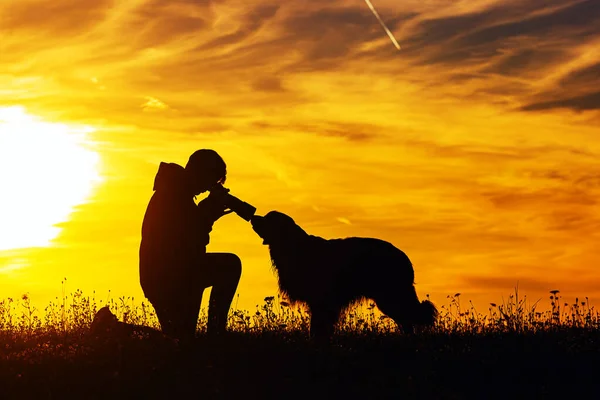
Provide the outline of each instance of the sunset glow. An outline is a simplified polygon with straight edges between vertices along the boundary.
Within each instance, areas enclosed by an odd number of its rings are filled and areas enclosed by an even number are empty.
[[[483,311],[518,287],[521,294],[544,303],[550,290],[559,289],[566,298],[589,296],[593,304],[600,305],[600,141],[600,18],[597,0],[461,0],[455,1],[377,0],[374,5],[389,31],[389,39],[364,0],[310,1],[105,1],[0,1],[0,191],[0,297],[25,293],[43,301],[58,295],[63,278],[68,277],[68,291],[78,288],[102,298],[124,295],[143,300],[137,269],[141,224],[160,161],[182,163],[198,148],[214,148],[227,161],[227,187],[239,198],[256,206],[260,215],[276,209],[292,216],[308,233],[325,237],[370,236],[388,240],[406,252],[414,263],[417,293],[441,304],[458,291]],[[266,247],[246,222],[230,214],[214,225],[208,251],[233,252],[242,259],[243,271],[238,290],[240,308],[252,309],[277,291]],[[389,42],[394,36],[402,45],[401,52]]]
[[[6,107],[0,109],[0,184],[3,193],[0,199],[0,251],[31,247],[48,246],[60,231],[59,223],[67,221],[75,206],[85,201],[91,192],[93,185],[99,182],[97,166],[99,159],[98,154],[88,148],[85,135],[91,132],[91,128],[76,128],[63,124],[43,122],[28,113],[21,107]]]

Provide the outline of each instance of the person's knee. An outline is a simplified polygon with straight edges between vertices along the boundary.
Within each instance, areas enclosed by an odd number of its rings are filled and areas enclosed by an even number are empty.
[[[242,267],[242,263],[239,257],[232,253],[213,253],[210,255],[211,259],[206,261],[208,261],[207,278],[207,283],[209,286],[213,286],[213,291],[215,285],[221,286],[222,285],[229,285],[233,284],[237,285],[241,277]]]

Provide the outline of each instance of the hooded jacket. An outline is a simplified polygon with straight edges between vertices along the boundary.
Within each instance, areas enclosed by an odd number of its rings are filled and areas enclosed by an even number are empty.
[[[190,277],[201,265],[201,258],[205,254],[214,221],[195,204],[193,194],[189,192],[184,168],[178,164],[161,162],[154,181],[153,193],[146,210],[142,225],[142,235],[139,254],[139,262],[140,282],[146,296],[150,299],[159,295],[169,288],[175,290],[191,281]]]

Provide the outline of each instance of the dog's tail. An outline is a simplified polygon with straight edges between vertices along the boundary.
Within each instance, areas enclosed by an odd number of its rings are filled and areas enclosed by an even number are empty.
[[[430,326],[434,325],[438,317],[438,310],[436,306],[432,302],[428,300],[422,300],[418,305],[417,314],[418,322],[423,325]]]

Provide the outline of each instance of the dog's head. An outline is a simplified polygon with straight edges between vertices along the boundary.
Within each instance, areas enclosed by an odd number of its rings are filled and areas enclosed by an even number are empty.
[[[251,219],[251,223],[254,230],[263,240],[263,244],[268,245],[272,245],[281,242],[297,239],[307,235],[305,231],[297,225],[293,219],[287,215],[276,211],[271,211],[264,216],[260,216],[256,215]]]

